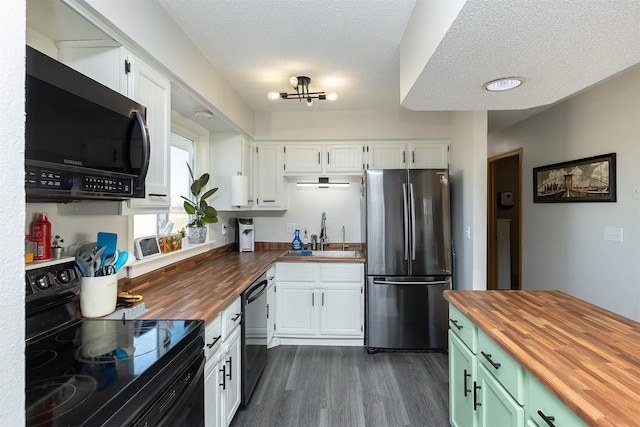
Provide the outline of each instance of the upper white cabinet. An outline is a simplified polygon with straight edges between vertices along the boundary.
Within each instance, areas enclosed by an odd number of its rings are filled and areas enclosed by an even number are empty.
[[[366,169],[414,169],[437,168],[449,168],[449,141],[416,141],[411,143],[391,142],[369,143],[365,148],[365,165]]]
[[[284,153],[284,173],[288,175],[298,173],[317,173],[322,172],[322,145],[318,144],[288,144],[283,147]]]
[[[284,175],[289,176],[330,174],[362,174],[364,165],[363,157],[364,149],[364,145],[351,143],[304,143],[288,143],[283,146],[284,162]]]
[[[286,209],[286,197],[283,173],[282,145],[277,143],[256,144],[254,154],[254,185],[255,209],[268,209],[279,210]]]
[[[170,153],[171,93],[170,80],[143,61],[112,41],[66,41],[57,43],[59,60],[67,65],[147,107],[146,118],[151,146],[151,155],[149,168],[146,179],[146,199],[129,199],[123,207],[123,213],[152,212],[168,211],[171,202],[170,195]]]
[[[252,180],[253,174],[253,144],[251,140],[242,135],[236,134],[212,134],[211,139],[211,157],[210,162],[214,185],[219,188],[216,201],[216,209],[221,211],[236,210],[245,210],[253,207],[253,184]],[[248,182],[246,206],[241,207],[232,205],[231,182],[231,177],[239,173],[244,176],[248,177]]]
[[[171,203],[170,190],[170,137],[171,115],[171,89],[169,80],[140,59],[132,58],[133,87],[129,86],[131,98],[147,107],[147,125],[151,144],[150,163],[145,183],[146,191],[146,199],[129,199],[129,208],[149,210],[155,212],[168,211]]]
[[[326,163],[326,172],[331,173],[354,173],[352,172],[362,173],[364,168],[364,163],[363,159],[364,151],[364,144],[326,144],[326,151],[327,158]]]

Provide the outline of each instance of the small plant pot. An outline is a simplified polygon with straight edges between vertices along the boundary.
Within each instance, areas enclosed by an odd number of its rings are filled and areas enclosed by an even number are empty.
[[[207,226],[201,227],[188,227],[188,242],[191,244],[205,243],[207,232]]]

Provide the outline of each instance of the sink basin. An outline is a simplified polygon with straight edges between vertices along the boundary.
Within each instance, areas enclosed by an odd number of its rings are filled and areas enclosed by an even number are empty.
[[[321,251],[304,251],[288,250],[280,256],[287,257],[303,257],[326,258],[357,258],[360,256],[358,251],[341,251],[337,250]]]

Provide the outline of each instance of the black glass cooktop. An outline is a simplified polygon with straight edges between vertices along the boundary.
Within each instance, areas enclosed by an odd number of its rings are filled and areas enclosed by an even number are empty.
[[[26,414],[28,426],[98,425],[106,422],[128,405],[141,405],[153,397],[154,390],[162,385],[163,378],[175,375],[173,370],[180,359],[188,357],[202,349],[203,322],[198,320],[86,320],[28,343],[26,353]]]

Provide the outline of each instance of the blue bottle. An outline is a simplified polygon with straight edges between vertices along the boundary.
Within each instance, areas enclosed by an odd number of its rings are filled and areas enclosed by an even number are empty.
[[[302,248],[302,243],[300,237],[300,231],[299,229],[295,229],[295,236],[293,240],[292,245],[293,250],[301,250]]]

